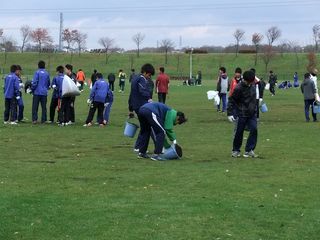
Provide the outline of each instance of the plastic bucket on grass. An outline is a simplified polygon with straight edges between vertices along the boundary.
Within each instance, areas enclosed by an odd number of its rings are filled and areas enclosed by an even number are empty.
[[[179,159],[182,157],[182,149],[179,145],[175,144],[177,145],[171,145],[171,147],[167,149],[166,148],[164,152],[161,156],[161,158],[168,160]]]
[[[139,127],[137,124],[128,122],[127,120],[125,124],[124,135],[131,138],[133,138],[134,137],[137,131],[137,130]]]
[[[320,104],[317,104],[315,101],[313,104],[313,113],[316,114],[320,113]]]
[[[262,103],[260,107],[261,112],[264,113],[268,111],[268,107],[267,107],[266,103]]]

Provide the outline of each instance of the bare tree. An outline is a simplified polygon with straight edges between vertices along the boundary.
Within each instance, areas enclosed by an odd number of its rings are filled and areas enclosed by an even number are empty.
[[[267,31],[266,35],[268,39],[268,45],[271,46],[272,46],[273,43],[281,37],[281,31],[278,27],[274,26],[270,28]]]
[[[262,40],[263,40],[264,36],[262,34],[258,33],[254,33],[252,36],[252,43],[254,44],[256,53],[255,56],[255,66],[257,65],[258,55],[260,45]]]
[[[271,61],[275,56],[275,52],[273,52],[272,47],[273,46],[266,46],[261,57],[265,65],[265,70],[266,74],[268,71],[268,67]]]
[[[245,31],[241,29],[236,29],[236,30],[233,35],[236,41],[236,56],[238,56],[239,50],[239,44],[243,39],[244,41],[244,37]]]
[[[168,52],[172,51],[174,48],[174,44],[172,40],[168,39],[163,39],[160,43],[160,50],[161,50],[165,52],[165,64],[169,63],[168,62]]]
[[[112,52],[112,48],[114,48],[114,46],[115,40],[108,37],[103,37],[99,39],[98,43],[104,48],[106,59],[106,64],[108,64],[109,57],[110,57]]]
[[[3,33],[3,29],[0,28],[0,37],[2,37]]]
[[[62,40],[67,43],[67,48],[66,46],[68,53],[72,47],[72,46],[75,42],[75,38],[77,34],[77,30],[71,30],[67,28],[63,30],[62,36]]]
[[[38,28],[32,31],[30,36],[33,42],[37,43],[38,45],[39,53],[41,52],[43,45],[47,44],[51,44],[53,41],[50,35],[49,34],[47,29],[43,28]]]
[[[310,73],[314,72],[315,68],[316,70],[317,64],[317,57],[315,53],[313,52],[309,52],[307,55],[308,62],[307,69]]]
[[[2,40],[0,44],[0,49],[1,47],[4,51],[4,64],[8,63],[7,62],[8,51],[9,52],[15,52],[16,50],[16,46],[15,48],[16,43],[15,40],[12,39],[5,36],[1,36],[1,40]]]
[[[81,31],[75,30],[73,31],[74,39],[74,40],[77,45],[77,47],[79,55],[80,56],[82,50],[85,49],[86,40],[87,38],[87,34],[83,33],[79,32]]]
[[[136,34],[132,37],[132,39],[136,45],[137,47],[137,57],[141,56],[140,55],[140,47],[145,38],[145,35],[140,32]]]
[[[31,33],[32,31],[31,27],[27,25],[23,25],[20,29],[21,36],[22,40],[21,51],[23,54],[25,46],[30,40]]]
[[[316,24],[317,25],[314,25],[312,29],[313,33],[313,36],[315,44],[315,51],[318,52],[318,48],[320,37],[320,25]]]
[[[293,41],[289,41],[288,44],[292,50],[295,54],[296,60],[296,67],[299,68],[299,56],[298,54],[301,49],[301,48],[297,42]]]

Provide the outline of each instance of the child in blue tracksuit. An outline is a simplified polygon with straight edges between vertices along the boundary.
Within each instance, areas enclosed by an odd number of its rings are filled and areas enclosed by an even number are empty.
[[[20,98],[17,100],[17,104],[16,119],[18,122],[22,122],[24,117],[24,103],[22,97],[22,90],[24,87],[24,85],[21,79],[21,73],[22,69],[20,65],[17,65],[17,69],[16,74],[19,80],[19,94]]]
[[[166,134],[172,142],[176,145],[176,137],[173,131],[173,126],[177,124],[182,124],[187,121],[184,114],[173,109],[162,103],[154,102],[150,103],[147,103],[140,107],[138,116],[141,128],[140,132],[141,136],[141,144],[139,150],[138,158],[150,158],[146,153],[148,146],[150,137],[152,132],[154,132],[155,137],[154,141],[155,145],[155,149],[154,153],[151,157],[152,160],[163,160],[160,155],[162,151],[165,144],[168,145],[168,144],[165,138]]]
[[[103,75],[100,73],[96,73],[97,79],[91,91],[90,97],[86,103],[90,104],[90,108],[88,116],[86,122],[84,126],[91,126],[92,122],[96,109],[98,109],[98,119],[100,127],[105,125],[103,119],[103,113],[109,88],[109,86],[107,82],[103,79]]]
[[[12,124],[17,124],[16,121],[16,108],[17,102],[20,98],[20,94],[19,79],[16,74],[17,74],[17,66],[13,64],[10,68],[10,74],[9,74],[5,77],[4,84],[5,107],[4,116],[4,124],[10,123],[9,122],[9,118],[11,123]]]
[[[109,122],[110,113],[111,109],[114,99],[113,93],[111,89],[109,88],[106,99],[105,107],[103,117],[103,121],[104,125],[108,124]]]
[[[35,72],[32,82],[32,84],[31,89],[33,94],[32,113],[32,121],[35,125],[36,124],[38,120],[38,111],[39,103],[41,103],[42,111],[41,123],[45,123],[47,120],[47,106],[46,108],[48,91],[50,87],[50,78],[49,74],[45,69],[45,62],[43,61],[39,61],[38,66],[39,69]]]
[[[58,106],[58,115],[59,123],[62,124],[63,122],[63,113],[60,113],[61,100],[62,94],[62,84],[64,77],[64,67],[62,66],[58,66],[56,69],[57,74],[53,79],[51,85],[51,87],[53,90],[50,106],[50,123],[54,123],[55,111]]]

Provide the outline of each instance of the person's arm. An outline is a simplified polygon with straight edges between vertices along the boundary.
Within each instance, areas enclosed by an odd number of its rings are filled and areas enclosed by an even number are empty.
[[[90,95],[90,100],[94,101],[93,100],[97,89],[98,82],[95,82],[95,83],[92,88]]]
[[[47,77],[46,81],[47,79],[47,88],[49,91],[50,87],[50,76],[48,73],[46,77]]]
[[[31,90],[33,91],[37,88],[39,79],[38,73],[37,71],[34,75],[34,76],[31,83]]]
[[[20,99],[20,90],[19,92],[20,88],[20,82],[18,77],[16,77],[14,84],[14,93],[16,98],[18,99],[18,96]]]
[[[159,92],[158,91],[159,77],[157,77],[155,84],[155,93]]]
[[[229,116],[233,116],[234,114],[234,112],[235,104],[240,97],[241,92],[240,89],[241,88],[236,87],[233,92],[233,94],[229,97],[227,109],[227,115]]]
[[[303,82],[300,86],[301,92],[304,93]]]

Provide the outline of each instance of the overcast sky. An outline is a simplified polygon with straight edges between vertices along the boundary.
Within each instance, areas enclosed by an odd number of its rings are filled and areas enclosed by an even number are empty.
[[[87,48],[99,48],[98,41],[99,37],[107,37],[114,38],[118,47],[132,49],[136,47],[131,38],[135,33],[140,32],[146,35],[142,47],[157,47],[157,41],[168,38],[175,42],[175,47],[180,48],[180,35],[182,40],[182,46],[198,47],[204,45],[220,45],[224,46],[234,43],[233,32],[238,28],[245,30],[246,43],[251,43],[251,37],[254,32],[265,33],[270,26],[278,26],[282,31],[282,40],[292,40],[304,44],[312,44],[312,26],[320,23],[320,0],[268,0],[196,0],[159,0],[155,1],[147,0],[90,0],[67,1],[63,0],[48,1],[30,0],[10,1],[0,0],[0,28],[4,28],[4,35],[11,37],[20,45],[21,40],[19,29],[22,25],[27,24],[33,28],[40,27],[46,27],[58,45],[59,21],[59,13],[63,11],[64,21],[64,28],[77,29],[88,34]]]

